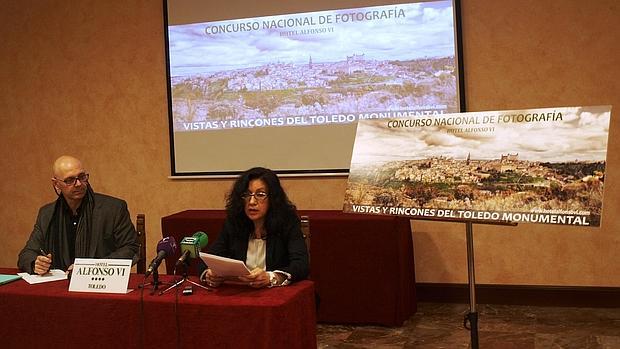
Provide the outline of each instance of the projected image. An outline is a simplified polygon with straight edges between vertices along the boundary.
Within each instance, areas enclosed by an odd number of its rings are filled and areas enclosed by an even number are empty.
[[[458,72],[455,55],[454,18],[451,0],[348,9],[169,26],[169,50],[173,131],[180,132],[264,127],[345,124],[364,119],[371,119],[437,115],[459,111],[457,82]]]

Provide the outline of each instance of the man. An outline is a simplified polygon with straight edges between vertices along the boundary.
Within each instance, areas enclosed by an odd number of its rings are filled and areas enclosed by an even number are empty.
[[[61,156],[54,162],[52,184],[58,196],[57,200],[40,208],[31,236],[18,256],[18,266],[22,271],[42,275],[53,269],[71,270],[75,258],[102,258],[133,259],[135,263],[138,250],[137,234],[131,221],[125,201],[106,195],[94,193],[88,182],[89,174],[84,170],[80,161],[73,156]]]

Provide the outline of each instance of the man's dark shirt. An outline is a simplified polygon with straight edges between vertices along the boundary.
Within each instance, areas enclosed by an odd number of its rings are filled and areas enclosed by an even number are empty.
[[[75,244],[77,232],[77,228],[82,215],[81,205],[77,210],[77,214],[73,215],[70,208],[67,208],[69,215],[70,219],[66,221],[67,238],[69,246],[69,252],[71,260],[75,260]]]

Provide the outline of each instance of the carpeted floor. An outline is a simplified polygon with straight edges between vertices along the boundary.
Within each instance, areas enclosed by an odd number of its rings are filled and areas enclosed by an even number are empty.
[[[489,305],[478,305],[479,321],[479,348],[520,349],[538,348],[577,349],[601,348],[608,349],[620,349],[620,308],[586,308]],[[470,348],[471,333],[463,327],[463,319],[470,309],[468,304],[419,303],[417,313],[404,323],[402,327],[356,326],[318,324],[317,329],[318,348],[371,348],[375,349],[390,348]]]

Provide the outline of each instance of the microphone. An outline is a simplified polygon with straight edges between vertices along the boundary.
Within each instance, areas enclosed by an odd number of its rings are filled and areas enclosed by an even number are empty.
[[[208,243],[208,238],[207,234],[201,231],[197,231],[192,237],[184,237],[181,241],[180,245],[182,254],[176,263],[175,268],[186,261],[189,258],[198,258],[200,250],[205,247]]]
[[[173,236],[169,236],[164,238],[158,242],[157,246],[157,250],[158,254],[151,262],[148,268],[145,273],[145,278],[149,276],[152,272],[156,270],[164,259],[168,256],[176,254],[178,247],[176,242]]]

